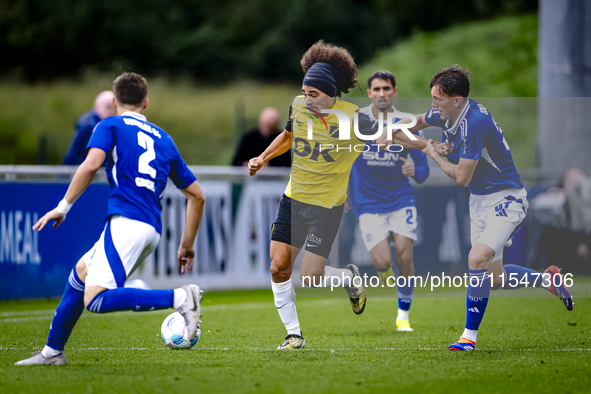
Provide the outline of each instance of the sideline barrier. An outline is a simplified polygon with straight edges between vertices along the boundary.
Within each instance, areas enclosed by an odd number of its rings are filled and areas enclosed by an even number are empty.
[[[176,253],[185,223],[186,197],[169,182],[162,200],[163,234],[158,248],[130,277],[145,280],[152,288],[171,288],[195,281],[206,290],[270,288],[269,259],[270,232],[289,174],[289,169],[264,168],[256,177],[249,177],[244,167],[190,167],[198,178],[206,196],[204,216],[196,241],[196,256],[193,271],[181,276],[177,267]],[[48,227],[41,232],[32,232],[30,228],[38,218],[57,204],[63,196],[75,167],[59,166],[0,166],[0,299],[53,297],[61,295],[70,270],[78,260],[97,240],[103,228],[110,189],[102,172],[74,206],[64,223],[56,231]],[[432,176],[426,183],[417,188],[418,238],[414,251],[416,275],[432,272],[463,272],[467,270],[467,258],[470,247],[468,205],[468,191],[439,176]],[[366,250],[354,217],[350,212],[344,216],[328,262],[331,266],[345,266],[351,262],[359,265],[362,270],[374,274],[370,255]]]

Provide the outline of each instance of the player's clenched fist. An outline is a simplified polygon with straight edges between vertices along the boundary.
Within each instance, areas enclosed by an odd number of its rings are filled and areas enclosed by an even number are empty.
[[[415,167],[410,163],[404,157],[400,157],[400,160],[404,163],[401,168],[402,172],[404,176],[411,177],[415,175]]]
[[[257,171],[258,171],[263,167],[264,163],[264,162],[261,158],[257,157],[256,158],[250,159],[248,163],[249,173],[251,176],[255,175]]]
[[[427,146],[421,151],[433,159],[436,154],[437,154],[436,149],[436,144],[433,140],[429,139],[427,143]]]
[[[435,143],[436,152],[441,155],[444,156],[449,155],[447,154],[451,153],[451,148],[448,142],[445,142],[441,143]]]
[[[434,155],[438,155],[445,156],[449,154],[451,150],[450,146],[447,142],[441,143],[437,143],[429,139],[427,145],[427,147],[422,150],[423,152],[432,158],[434,158]]]

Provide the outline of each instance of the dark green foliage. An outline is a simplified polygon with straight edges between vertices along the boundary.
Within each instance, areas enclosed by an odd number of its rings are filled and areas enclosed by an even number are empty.
[[[33,80],[78,75],[87,68],[116,73],[129,69],[149,75],[176,77],[183,75],[218,83],[243,77],[258,79],[295,81],[300,79],[299,58],[310,45],[320,39],[347,47],[360,64],[369,59],[376,49],[391,45],[415,30],[431,31],[464,21],[488,18],[498,15],[537,11],[537,0],[450,0],[446,1],[412,0],[357,2],[353,0],[320,0],[313,2],[294,0],[271,2],[267,0],[221,0],[217,1],[193,0],[148,0],[136,1],[74,0],[14,1],[0,0],[0,50],[3,60],[0,64],[0,74]]]
[[[492,111],[496,120],[501,124],[513,151],[518,168],[534,166],[534,151],[531,147],[538,130],[535,123],[537,86],[537,15],[501,17],[493,20],[464,23],[436,32],[417,32],[394,46],[381,50],[370,60],[360,67],[359,75],[362,89],[353,89],[348,96],[366,96],[366,78],[376,69],[389,69],[396,75],[398,89],[397,108],[416,113],[423,112],[430,106],[430,100],[418,100],[415,106],[413,98],[430,97],[429,81],[432,75],[441,68],[457,63],[475,72],[471,81],[471,95],[476,98],[483,98],[482,103]],[[282,111],[282,121],[285,121],[291,98],[300,92],[303,72],[299,71],[299,79],[289,84],[235,81],[206,86],[193,80],[181,79],[172,82],[169,78],[148,78],[150,103],[145,113],[149,120],[161,126],[173,136],[187,162],[194,165],[229,165],[241,131],[236,128],[236,109],[242,102],[247,120],[243,128],[254,127],[261,108],[272,105]],[[59,164],[69,147],[75,122],[81,114],[91,108],[95,95],[102,90],[111,88],[115,73],[90,73],[79,79],[71,78],[43,83],[8,82],[0,85],[0,164]],[[356,104],[364,106],[370,102],[359,98]],[[516,100],[515,96],[533,98]],[[46,144],[43,152],[42,138]]]

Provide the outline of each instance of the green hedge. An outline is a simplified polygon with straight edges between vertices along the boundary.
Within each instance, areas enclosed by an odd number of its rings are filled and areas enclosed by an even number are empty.
[[[457,62],[473,71],[472,96],[487,97],[535,96],[537,81],[536,48],[537,42],[537,16],[530,15],[519,17],[505,17],[489,21],[461,24],[437,33],[415,33],[407,40],[379,54],[360,68],[360,79],[364,83],[372,70],[386,68],[395,73],[400,97],[424,97],[415,104],[400,109],[417,112],[428,109],[430,101],[424,98],[430,94],[428,85],[433,72]],[[291,84],[264,84],[260,82],[231,82],[218,86],[204,85],[192,79],[180,79],[148,78],[150,103],[145,113],[149,120],[161,126],[174,137],[182,153],[190,164],[221,165],[230,163],[241,129],[255,126],[258,112],[266,106],[277,106],[285,121],[291,98],[300,93],[301,71],[296,82]],[[32,84],[3,82],[0,86],[0,164],[27,164],[42,163],[59,164],[68,148],[77,118],[92,107],[94,97],[99,91],[111,88],[111,81],[116,75],[89,73],[77,80],[65,80]],[[503,128],[521,166],[533,166],[535,134],[535,97],[512,105],[516,101],[497,99],[484,101]],[[527,120],[519,116],[520,111],[528,115]],[[359,89],[354,89],[352,95],[360,95]],[[45,142],[45,150],[38,150]]]
[[[185,75],[203,81],[220,83],[241,78],[269,81],[298,81],[300,71],[299,60],[303,52],[319,38],[348,48],[360,63],[370,60],[377,48],[389,47],[416,30],[435,31],[469,20],[479,20],[502,15],[537,11],[538,0],[398,0],[392,1],[318,0],[314,1],[290,0],[277,1],[261,0],[152,0],[130,1],[81,0],[19,0],[15,1],[0,1],[0,75],[19,76],[28,80],[50,80],[60,76],[77,76],[87,68],[109,73],[119,73],[130,68],[143,74],[170,77]]]

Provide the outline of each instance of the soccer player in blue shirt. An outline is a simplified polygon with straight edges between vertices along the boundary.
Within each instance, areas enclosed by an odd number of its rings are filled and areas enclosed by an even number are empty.
[[[425,153],[418,150],[404,150],[395,153],[381,150],[376,144],[368,143],[369,150],[363,152],[356,160],[352,168],[349,183],[349,197],[354,214],[359,220],[359,225],[365,245],[372,257],[373,264],[383,282],[389,285],[387,277],[392,277],[392,255],[390,247],[390,237],[392,233],[396,252],[396,263],[399,269],[399,276],[405,278],[397,280],[398,298],[398,314],[396,320],[396,331],[413,331],[409,322],[409,313],[413,295],[414,284],[409,277],[414,276],[413,255],[413,245],[417,238],[416,231],[417,223],[416,200],[409,177],[420,183],[424,182],[430,173]],[[377,124],[381,118],[385,126],[388,112],[395,112],[396,108],[391,104],[397,92],[395,79],[391,72],[381,70],[373,73],[368,80],[368,94],[373,103],[359,110]],[[409,153],[413,160],[414,166],[406,160]]]
[[[90,184],[106,158],[106,170],[112,191],[108,203],[108,216],[105,228],[96,244],[83,256],[72,270],[61,301],[53,317],[46,346],[30,358],[20,361],[15,365],[67,365],[63,350],[73,328],[85,307],[91,312],[100,313],[129,310],[142,311],[171,308],[177,309],[185,319],[190,338],[195,338],[199,327],[201,292],[196,285],[188,285],[172,290],[147,290],[123,287],[128,276],[158,245],[162,232],[160,200],[169,177],[188,198],[185,230],[177,254],[181,274],[193,268],[194,242],[204,208],[204,195],[195,177],[187,167],[171,137],[161,128],[149,122],[142,113],[148,104],[146,79],[136,73],[124,73],[115,80],[113,105],[117,108],[117,116],[105,119],[96,126],[87,147],[87,157],[77,170],[64,198],[57,207],[43,216],[32,228],[40,231],[51,221],[55,221],[53,228],[57,228],[66,218],[68,211]]]
[[[471,234],[472,246],[468,261],[470,277],[466,305],[467,313],[465,329],[459,341],[449,346],[450,350],[465,351],[474,350],[477,337],[477,332],[485,312],[491,290],[502,288],[508,290],[526,286],[545,288],[561,300],[569,311],[573,309],[573,299],[563,280],[559,269],[554,266],[547,268],[543,274],[517,265],[503,265],[503,248],[511,244],[511,238],[520,228],[525,218],[528,206],[527,195],[513,161],[511,152],[502,130],[485,107],[474,100],[468,98],[470,88],[469,79],[470,71],[456,65],[437,72],[431,80],[432,107],[426,114],[417,116],[417,124],[409,130],[418,130],[431,126],[440,127],[443,131],[442,143],[447,147],[447,161],[438,149],[439,145],[429,140],[424,152],[433,159],[448,176],[461,186],[469,186],[471,195],[470,200]],[[405,138],[401,133],[397,133],[395,138]]]

